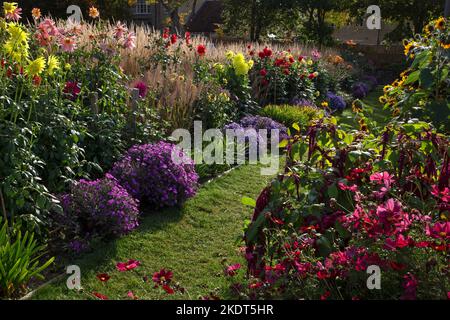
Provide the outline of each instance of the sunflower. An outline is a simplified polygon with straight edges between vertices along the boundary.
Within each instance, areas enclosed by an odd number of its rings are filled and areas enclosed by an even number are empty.
[[[429,24],[425,26],[424,30],[427,35],[429,35],[435,30],[434,26],[433,26],[430,24]]]
[[[450,49],[450,40],[448,37],[446,40],[440,41],[440,46],[445,49]]]
[[[445,19],[444,17],[440,17],[436,22],[435,24],[435,28],[440,30],[444,30],[445,26]]]
[[[381,104],[385,105],[387,102],[387,98],[384,96],[380,96],[379,101]]]

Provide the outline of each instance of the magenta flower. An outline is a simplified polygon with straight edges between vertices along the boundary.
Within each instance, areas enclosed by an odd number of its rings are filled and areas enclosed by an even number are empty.
[[[69,95],[70,97],[70,99],[75,100],[78,96],[80,94],[81,90],[79,86],[79,83],[75,81],[67,81],[65,87],[63,91],[64,93]]]
[[[380,184],[384,184],[387,189],[388,187],[388,190],[394,181],[393,176],[391,175],[387,172],[377,172],[379,173],[375,173],[370,176],[370,181],[374,181],[379,183]]]
[[[155,272],[153,275],[152,280],[158,285],[162,284],[166,284],[170,283],[173,277],[173,272],[169,270],[163,269],[162,268],[159,272]]]
[[[418,281],[416,277],[410,273],[408,273],[403,277],[404,281],[402,285],[404,289],[404,292],[400,299],[405,300],[414,300],[417,298],[416,295],[417,291]]]
[[[124,272],[132,270],[140,266],[140,262],[136,260],[132,260],[132,259],[127,262],[120,262],[116,264],[116,269],[121,272]]]
[[[413,239],[408,236],[405,237],[404,235],[400,234],[393,240],[390,238],[386,239],[385,244],[385,248],[389,250],[395,250],[398,248],[403,248],[414,244]]]
[[[450,239],[450,222],[448,221],[446,222],[439,222],[435,223],[431,228],[429,224],[426,227],[426,235],[433,238],[445,240],[446,239]]]
[[[225,270],[225,274],[229,276],[234,276],[236,275],[236,271],[240,269],[241,267],[241,265],[239,264],[236,264],[228,266]]]
[[[139,95],[141,98],[145,98],[147,94],[148,90],[148,87],[145,82],[141,81],[140,81],[136,83],[134,87],[135,88],[139,90]]]

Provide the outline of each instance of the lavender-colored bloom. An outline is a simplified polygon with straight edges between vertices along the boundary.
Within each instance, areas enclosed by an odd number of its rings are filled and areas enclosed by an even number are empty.
[[[55,222],[63,229],[67,237],[73,239],[82,239],[85,241],[73,240],[68,245],[69,249],[77,253],[85,250],[86,242],[95,237],[103,238],[119,236],[127,233],[138,227],[139,207],[138,201],[133,198],[111,175],[107,175],[105,178],[92,181],[82,179],[76,184],[72,186],[70,193],[62,195],[60,198],[64,213],[63,217],[54,217]]]
[[[267,130],[267,137],[270,138],[271,130],[279,130],[280,140],[285,140],[288,136],[286,127],[270,118],[266,117],[258,116],[247,116],[242,118],[238,124],[234,122],[229,124],[224,127],[224,130],[230,129],[235,130],[243,130],[254,129],[258,135],[257,140],[259,142],[264,138],[258,134],[258,130],[265,129]]]
[[[198,176],[196,172],[193,160],[186,155],[175,145],[164,142],[160,142],[156,144],[137,145],[130,148],[121,160],[115,163],[110,173],[112,174],[129,193],[138,199],[156,208],[174,206],[180,204],[188,198],[195,195],[198,184]],[[172,152],[177,152],[182,163],[175,163],[172,158]]]
[[[354,84],[352,88],[353,93],[353,97],[357,99],[361,99],[366,97],[369,91],[369,87],[365,83],[361,82],[358,82]]]
[[[312,107],[317,108],[316,104],[312,101],[307,99],[301,98],[295,98],[291,101],[291,105],[300,106]]]
[[[346,103],[343,97],[337,95],[331,92],[328,92],[327,94],[327,98],[329,102],[329,105],[332,110],[336,110],[341,111],[346,107]]]

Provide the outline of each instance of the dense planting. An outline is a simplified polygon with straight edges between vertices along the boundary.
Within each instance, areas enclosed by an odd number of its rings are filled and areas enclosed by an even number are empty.
[[[235,166],[229,163],[194,163],[194,152],[185,152],[175,144],[171,131],[182,128],[194,134],[194,121],[201,121],[203,129],[233,130],[247,133],[243,153],[256,141],[261,146],[277,130],[280,136],[278,149],[284,151],[286,162],[281,174],[264,189],[256,202],[251,221],[246,224],[243,249],[247,276],[235,281],[232,292],[240,298],[339,299],[393,298],[398,299],[432,298],[445,299],[449,290],[449,185],[450,173],[448,128],[449,96],[448,88],[449,36],[448,21],[443,18],[430,22],[421,35],[405,42],[405,53],[411,64],[392,85],[385,86],[380,100],[393,115],[379,126],[365,109],[364,100],[384,77],[361,54],[345,49],[315,49],[282,43],[278,45],[211,42],[205,38],[165,27],[161,32],[122,23],[101,20],[99,11],[91,6],[86,22],[56,21],[34,8],[30,23],[21,19],[22,10],[17,3],[4,2],[0,25],[0,296],[11,297],[22,295],[32,279],[44,279],[41,273],[57,259],[55,270],[60,271],[64,262],[122,237],[139,238],[138,228],[145,213],[156,215],[160,211],[174,216],[167,225],[177,222],[188,199],[196,196],[200,183]],[[173,273],[168,266],[160,266],[151,281],[161,297],[189,292],[173,281]],[[223,195],[216,191],[205,208],[199,203],[200,218],[193,215],[185,221],[192,230],[207,224],[211,208]],[[383,291],[368,289],[365,282],[368,266],[378,266],[383,274]],[[130,259],[115,264],[118,274],[138,269],[142,261]],[[224,262],[225,276],[233,278],[240,273],[241,263]],[[228,211],[219,206],[214,227],[218,234]],[[342,121],[349,113],[357,124],[354,128]],[[96,277],[103,283],[108,282],[111,276],[103,272]],[[208,244],[207,238],[195,244],[186,242],[182,245],[198,248],[198,243]],[[89,297],[107,299],[107,295],[94,291]],[[138,299],[133,291],[128,291],[127,298]],[[232,183],[226,196],[235,196]],[[220,234],[226,243],[229,234]],[[202,298],[218,298],[212,293]],[[248,198],[244,202],[247,206],[254,201]]]

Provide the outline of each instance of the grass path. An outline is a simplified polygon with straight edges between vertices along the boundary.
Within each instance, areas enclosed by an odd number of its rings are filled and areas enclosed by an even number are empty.
[[[250,210],[241,204],[241,197],[246,196],[255,198],[272,177],[260,175],[260,166],[248,165],[237,168],[224,176],[202,187],[197,196],[189,200],[182,209],[172,209],[149,215],[144,218],[139,229],[131,234],[102,246],[73,264],[81,267],[81,284],[84,290],[79,292],[66,289],[65,280],[57,282],[39,290],[33,298],[38,299],[87,299],[92,298],[91,292],[99,292],[106,295],[111,299],[126,299],[129,290],[142,299],[178,298],[183,299],[197,299],[202,295],[206,295],[215,290],[221,298],[226,298],[229,284],[223,275],[222,259],[226,259],[230,263],[243,262],[236,241],[242,233],[243,223],[250,215]],[[152,273],[166,267],[174,272],[174,279],[188,291],[185,295],[168,295],[152,287],[151,283],[144,284],[142,278],[147,275],[151,280]],[[127,261],[129,259],[137,259],[143,264],[133,271],[121,273],[115,270],[115,263]],[[108,273],[112,277],[106,284],[99,281],[95,276],[100,273]]]

